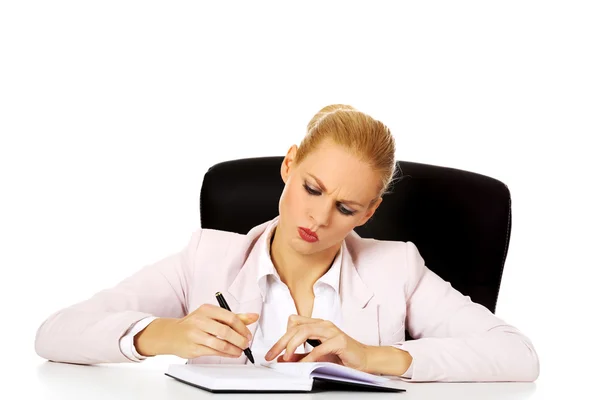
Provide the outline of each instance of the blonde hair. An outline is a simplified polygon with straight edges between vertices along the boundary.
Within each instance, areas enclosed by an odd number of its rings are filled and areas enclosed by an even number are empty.
[[[394,175],[396,171],[395,150],[395,142],[388,127],[379,121],[349,105],[339,104],[332,104],[323,108],[313,116],[307,126],[307,133],[301,142],[296,153],[295,163],[299,164],[307,155],[318,147],[324,140],[328,139],[350,151],[355,156],[367,163],[378,173],[381,179],[378,196],[371,201],[371,205],[381,196],[385,195],[393,182]]]

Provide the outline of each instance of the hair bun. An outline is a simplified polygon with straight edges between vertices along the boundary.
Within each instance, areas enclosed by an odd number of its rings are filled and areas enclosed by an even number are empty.
[[[342,104],[332,104],[324,107],[318,112],[321,113],[327,113],[334,112],[338,110],[358,111],[355,108],[350,105]]]

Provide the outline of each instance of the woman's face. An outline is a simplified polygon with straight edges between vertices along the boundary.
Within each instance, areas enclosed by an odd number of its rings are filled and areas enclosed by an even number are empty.
[[[291,146],[282,164],[281,172],[285,185],[279,204],[279,213],[280,217],[277,229],[282,231],[284,241],[299,253],[307,255],[317,253],[335,246],[336,250],[344,239],[354,228],[367,222],[381,202],[381,197],[369,209],[369,202],[378,195],[380,177],[368,165],[351,154],[342,147],[330,141],[324,141],[317,149],[310,154],[297,166],[294,162],[297,146]],[[317,241],[312,241],[300,233],[299,228],[307,228],[317,234]]]

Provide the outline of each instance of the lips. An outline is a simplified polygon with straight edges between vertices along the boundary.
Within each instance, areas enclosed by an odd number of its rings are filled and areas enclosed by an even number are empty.
[[[310,241],[314,241],[318,240],[318,235],[314,232],[307,228],[300,227],[299,230],[303,232],[305,237],[309,238],[307,239],[313,239]]]

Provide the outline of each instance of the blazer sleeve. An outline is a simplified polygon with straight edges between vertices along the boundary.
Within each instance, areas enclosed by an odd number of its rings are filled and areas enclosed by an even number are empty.
[[[506,323],[483,306],[472,301],[469,296],[464,296],[426,266],[415,245],[408,241],[407,262],[410,277],[408,289],[406,324],[410,335],[415,339],[402,343],[402,349],[409,352],[413,358],[412,381],[482,382],[487,381],[535,381],[539,375],[539,363],[538,356],[530,339],[514,327]]]
[[[120,282],[116,286],[98,292],[88,299],[55,312],[42,322],[36,333],[35,342],[35,350],[38,355],[47,360],[80,364],[132,362],[120,349],[119,340],[133,324],[147,317],[180,318],[187,315],[187,300],[193,272],[195,254],[198,248],[203,229],[198,229],[192,235],[187,245],[179,252],[168,256],[157,262],[146,266]]]

